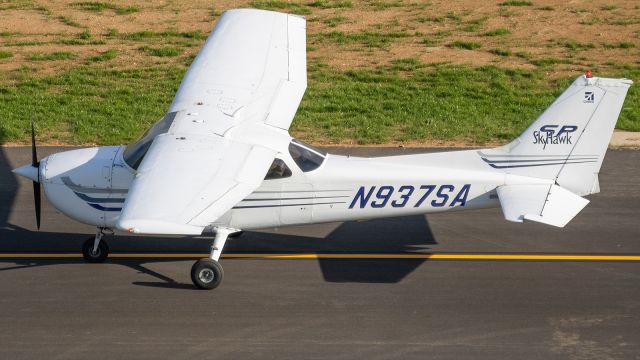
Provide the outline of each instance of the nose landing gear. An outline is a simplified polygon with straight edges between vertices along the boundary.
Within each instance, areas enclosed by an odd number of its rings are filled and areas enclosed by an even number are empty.
[[[82,247],[82,253],[85,260],[90,263],[101,263],[105,261],[108,256],[109,252],[109,248],[107,244],[103,239],[105,232],[111,231],[106,228],[99,228],[95,236],[90,238],[85,241]]]

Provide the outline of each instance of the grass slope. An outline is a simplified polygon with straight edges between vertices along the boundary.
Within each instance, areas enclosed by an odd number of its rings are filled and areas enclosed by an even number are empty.
[[[542,70],[505,69],[493,66],[473,67],[449,65],[425,65],[414,59],[405,59],[371,69],[340,70],[324,65],[312,65],[309,70],[309,86],[293,124],[292,133],[307,140],[325,143],[353,143],[364,144],[416,142],[435,140],[451,140],[474,144],[512,139],[537,117],[573,79],[566,78],[550,82]],[[29,118],[36,117],[40,141],[44,143],[108,144],[125,143],[135,138],[167,110],[186,67],[172,65],[130,70],[117,70],[86,65],[59,74],[42,77],[32,77],[27,69],[16,73],[11,85],[0,85],[3,105],[0,109],[0,142],[29,142]],[[633,86],[618,123],[619,128],[640,131],[640,118],[637,111],[640,100],[640,94]],[[640,77],[640,70],[624,71],[627,76]]]
[[[253,7],[303,14],[307,20],[307,55],[309,67],[309,87],[291,129],[294,135],[317,143],[367,144],[378,143],[473,145],[504,142],[518,134],[545,109],[573,78],[590,68],[598,76],[627,77],[640,82],[640,4],[626,0],[612,0],[605,3],[589,2],[498,0],[481,3],[469,0],[451,2],[419,0],[235,0],[174,2],[116,1],[66,1],[0,0],[0,121],[0,143],[29,143],[29,118],[36,117],[40,143],[56,144],[123,143],[133,139],[166,111],[184,73],[223,11],[233,8]],[[620,129],[640,131],[640,92],[632,87],[617,125]]]

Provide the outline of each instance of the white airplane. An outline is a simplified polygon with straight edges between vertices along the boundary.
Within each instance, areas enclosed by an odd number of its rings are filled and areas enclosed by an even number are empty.
[[[209,258],[196,261],[190,273],[195,286],[206,290],[218,287],[224,272],[218,261],[228,237],[245,230],[291,225],[379,218],[501,206],[505,219],[516,222],[531,221],[563,227],[589,203],[582,196],[599,192],[598,173],[631,80],[592,77],[590,72],[577,78],[545,112],[513,142],[498,148],[370,158],[332,155],[290,137],[288,130],[306,88],[306,25],[303,17],[274,12],[244,9],[225,11],[185,76],[167,114],[135,142],[127,146],[106,146],[66,151],[37,160],[32,126],[33,162],[13,171],[33,180],[38,229],[40,222],[40,184],[52,205],[72,219],[98,227],[96,235],[85,242],[82,253],[88,262],[104,262],[109,251],[103,235],[116,231],[143,234],[188,235],[215,234]]]

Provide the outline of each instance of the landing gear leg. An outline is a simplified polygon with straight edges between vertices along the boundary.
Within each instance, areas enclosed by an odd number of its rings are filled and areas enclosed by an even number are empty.
[[[107,244],[103,239],[105,232],[109,229],[99,227],[95,237],[88,238],[83,245],[82,250],[83,256],[85,260],[90,263],[100,263],[105,261],[108,256],[109,252],[109,248]]]
[[[211,249],[209,258],[201,259],[194,263],[191,270],[191,275],[192,281],[197,288],[202,289],[213,289],[219,286],[223,278],[223,269],[218,261],[222,253],[224,246],[229,235],[238,232],[238,230],[221,227],[215,228],[216,234]]]

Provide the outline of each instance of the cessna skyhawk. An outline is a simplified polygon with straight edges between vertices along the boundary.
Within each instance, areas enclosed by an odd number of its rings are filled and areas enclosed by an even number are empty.
[[[83,245],[83,255],[88,262],[104,262],[109,252],[103,235],[114,230],[137,234],[194,235],[215,232],[209,258],[197,261],[190,271],[196,287],[210,290],[220,284],[224,272],[218,261],[228,236],[243,230],[302,224],[380,218],[500,206],[507,221],[521,222],[525,220],[563,227],[589,202],[583,196],[599,192],[598,174],[631,80],[593,77],[590,73],[577,78],[548,109],[513,142],[497,148],[371,158],[332,155],[292,138],[288,130],[307,86],[306,63],[306,25],[303,17],[268,11],[244,9],[225,12],[186,74],[168,112],[137,141],[127,146],[104,146],[61,152],[38,161],[33,138],[33,162],[13,171],[33,180],[38,228],[40,220],[40,185],[44,186],[45,195],[58,210],[77,221],[97,226],[97,233]]]

